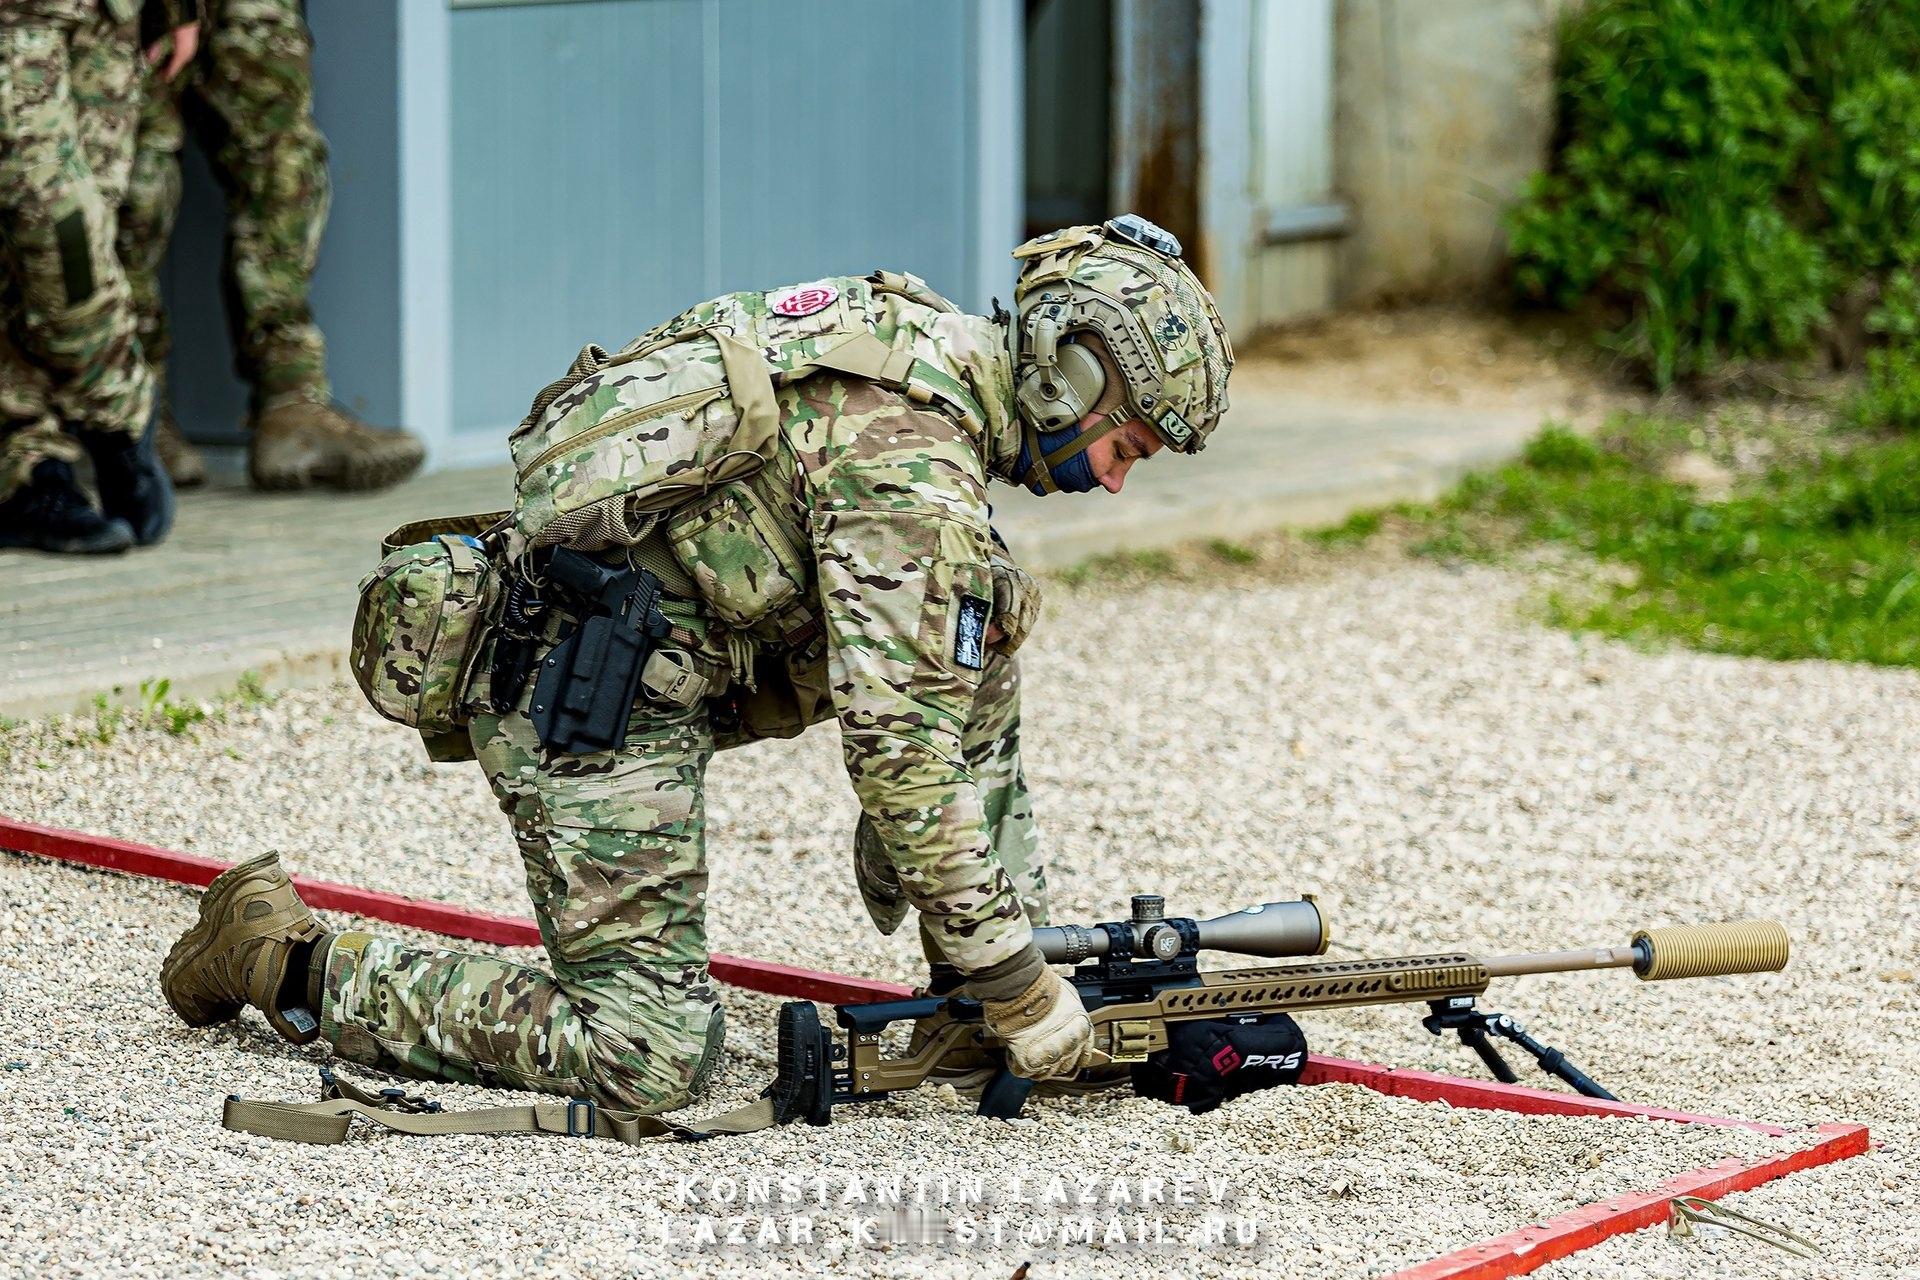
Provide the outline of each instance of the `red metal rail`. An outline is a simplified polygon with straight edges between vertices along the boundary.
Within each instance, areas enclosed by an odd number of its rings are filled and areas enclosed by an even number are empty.
[[[291,877],[308,905],[352,913],[366,918],[423,929],[449,937],[518,946],[542,945],[534,921],[295,875]],[[132,842],[28,823],[0,816],[0,848],[203,887],[232,863]],[[833,1004],[856,1003],[898,998],[911,993],[908,987],[741,957],[714,953],[710,958],[710,972],[716,980],[748,990]]]
[[[1749,1163],[1736,1158],[1682,1173],[1650,1190],[1615,1197],[1475,1245],[1471,1245],[1388,1276],[1384,1280],[1497,1280],[1522,1275],[1610,1238],[1666,1223],[1671,1200],[1684,1195],[1710,1200],[1759,1186],[1797,1171],[1864,1154],[1870,1145],[1867,1127],[1856,1124],[1827,1124],[1817,1127],[1821,1139],[1805,1149]]]
[[[1761,1185],[1796,1171],[1864,1154],[1871,1140],[1865,1125],[1829,1124],[1818,1127],[1819,1140],[1802,1150],[1753,1162],[1731,1159],[1684,1173],[1650,1190],[1616,1197],[1454,1252],[1391,1275],[1385,1280],[1496,1280],[1521,1275],[1612,1237],[1663,1223],[1672,1198],[1689,1195],[1710,1199]],[[1743,1128],[1775,1136],[1787,1134],[1783,1127],[1505,1084],[1478,1081],[1313,1055],[1301,1081],[1308,1084],[1350,1083],[1390,1095],[1463,1107],[1535,1114],[1629,1117]],[[541,943],[533,921],[298,876],[293,878],[307,903],[458,938],[535,947]],[[131,842],[28,823],[0,816],[0,848],[203,887],[230,864]],[[715,979],[748,990],[833,1004],[892,999],[911,993],[906,986],[716,953],[709,962]]]

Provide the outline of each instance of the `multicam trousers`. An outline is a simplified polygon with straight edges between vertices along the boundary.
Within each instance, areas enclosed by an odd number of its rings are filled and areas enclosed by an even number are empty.
[[[525,713],[477,716],[470,731],[481,764],[512,825],[552,974],[503,960],[354,934],[342,935],[330,953],[321,1016],[323,1033],[343,1057],[401,1074],[589,1097],[608,1104],[656,1113],[682,1106],[699,1091],[718,1062],[723,1038],[721,1005],[707,971],[704,773],[715,743],[704,705],[684,712],[640,704],[622,750],[551,758],[541,751]],[[993,827],[994,844],[1036,924],[1046,920],[1046,887],[1019,759],[1019,679],[1013,659],[996,657],[987,668],[963,744]]]
[[[126,275],[115,250],[117,211],[130,171],[140,60],[135,25],[101,14],[79,21],[0,22],[0,500],[10,495],[43,459],[79,460],[82,448],[61,424],[136,434],[146,428],[153,391],[138,342]]]
[[[312,317],[308,296],[330,202],[327,145],[313,118],[312,43],[300,0],[207,0],[202,53],[173,86],[151,74],[143,95],[133,172],[122,214],[120,248],[132,285],[143,347],[156,370],[163,365],[172,344],[158,280],[181,200],[180,154],[189,127],[204,148],[223,187],[227,209],[227,300],[240,377],[251,386],[256,407],[273,398],[328,398],[325,342]]]

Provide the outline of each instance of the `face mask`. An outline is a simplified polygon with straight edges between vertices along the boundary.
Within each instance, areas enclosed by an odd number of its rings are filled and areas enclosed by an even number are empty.
[[[1015,466],[1020,482],[1032,492],[1042,496],[1052,492],[1088,492],[1100,486],[1091,466],[1089,455],[1090,446],[1123,423],[1124,418],[1109,413],[1083,431],[1077,424],[1053,431],[1039,432],[1029,426],[1023,427],[1021,448]]]
[[[1022,431],[1022,442],[1015,469],[1029,491],[1043,496],[1051,492],[1086,492],[1098,487],[1086,450],[1082,449],[1051,467],[1042,466],[1039,473],[1034,472],[1036,460],[1033,449],[1036,442],[1041,458],[1053,454],[1073,442],[1079,431],[1078,424],[1050,432],[1036,432],[1029,428]],[[1051,480],[1052,489],[1040,478],[1041,473]]]

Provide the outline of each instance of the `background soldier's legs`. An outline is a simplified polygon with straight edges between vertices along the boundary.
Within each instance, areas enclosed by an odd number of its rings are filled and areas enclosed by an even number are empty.
[[[159,271],[164,262],[182,198],[181,153],[185,138],[176,90],[151,68],[144,77],[131,172],[119,221],[119,254],[129,282],[142,350],[158,381],[162,377],[171,346],[170,331],[159,282]]]
[[[507,961],[345,934],[329,956],[322,1031],[344,1057],[405,1074],[588,1096],[617,1105],[659,1112],[683,1105],[719,1062],[722,1014],[706,966],[703,778],[713,745],[704,707],[666,715],[644,705],[636,712],[624,750],[544,759],[525,714],[477,717],[471,733],[480,761],[513,827],[553,975]]]
[[[257,404],[291,394],[322,401],[329,396],[324,340],[310,313],[309,292],[330,201],[326,143],[312,116],[312,43],[299,0],[221,0],[210,6],[205,50],[189,92],[188,118],[212,160],[227,197],[229,306],[242,379],[252,386]]]
[[[54,452],[52,421],[63,420],[98,430],[138,435],[151,409],[151,384],[138,347],[127,284],[116,250],[117,210],[130,163],[138,55],[131,26],[102,19],[70,26],[0,27],[0,245],[0,293],[11,343],[0,363],[6,383],[7,438],[0,446],[0,486],[12,485],[42,456],[76,457],[77,451]]]

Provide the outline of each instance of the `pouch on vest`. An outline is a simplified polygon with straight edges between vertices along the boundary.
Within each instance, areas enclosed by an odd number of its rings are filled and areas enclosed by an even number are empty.
[[[359,686],[374,709],[384,717],[415,728],[431,739],[466,725],[470,709],[467,695],[500,579],[474,538],[457,534],[442,534],[394,550],[361,582],[349,660]]]
[[[1229,1099],[1262,1089],[1298,1083],[1307,1059],[1306,1039],[1293,1019],[1286,1014],[1244,1014],[1216,1019],[1172,1023],[1168,1029],[1168,1046],[1132,1067],[1132,1083],[1137,1094],[1188,1108],[1195,1114],[1213,1110]]]
[[[781,611],[809,590],[813,577],[810,558],[796,546],[757,483],[736,484],[673,515],[665,533],[676,561],[684,568],[712,612],[729,627],[745,631],[770,618],[778,629]]]

